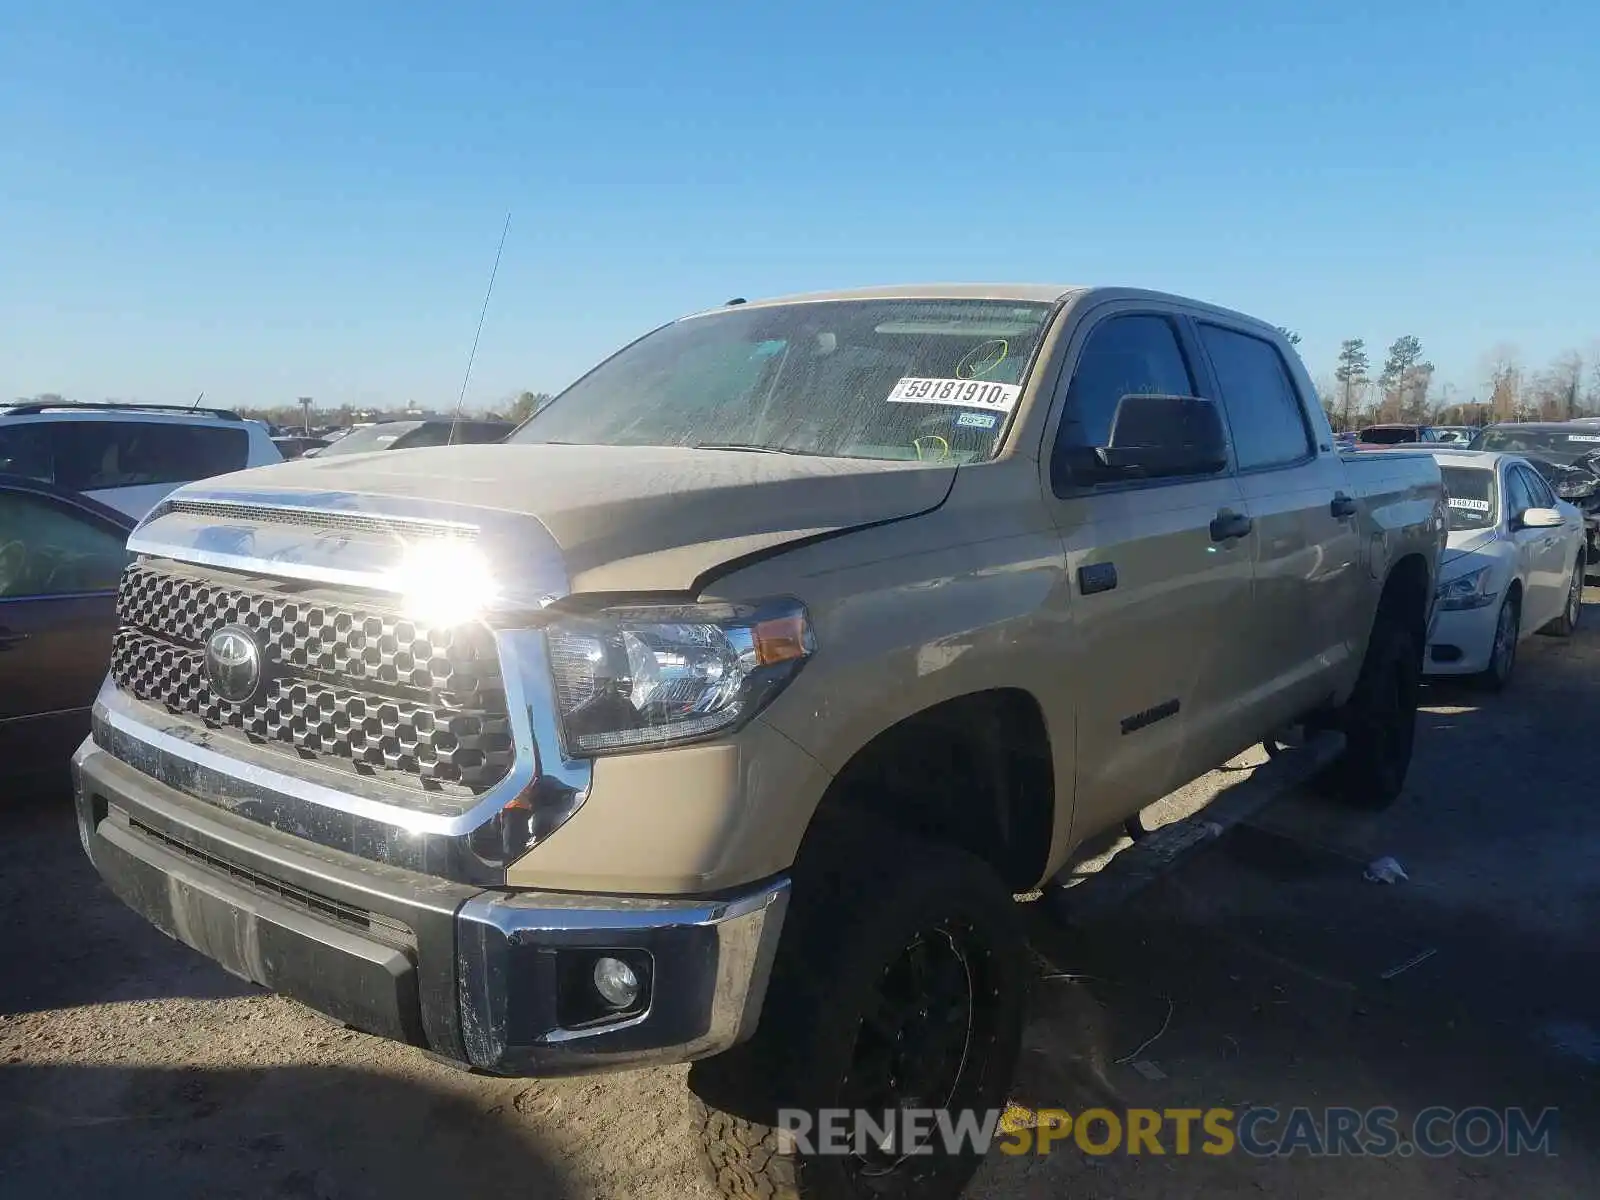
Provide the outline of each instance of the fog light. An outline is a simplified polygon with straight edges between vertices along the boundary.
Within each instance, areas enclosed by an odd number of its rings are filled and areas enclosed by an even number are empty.
[[[602,956],[596,960],[592,974],[593,983],[596,990],[607,1003],[618,1009],[626,1008],[637,1000],[640,990],[640,983],[634,970],[626,963],[614,957]]]

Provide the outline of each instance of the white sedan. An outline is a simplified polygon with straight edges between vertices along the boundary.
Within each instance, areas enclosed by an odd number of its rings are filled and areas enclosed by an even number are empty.
[[[1525,459],[1512,454],[1439,448],[1433,452],[1441,468],[1449,512],[1449,530],[1425,661],[1428,675],[1474,675],[1495,691],[1505,686],[1512,674],[1520,639],[1536,631],[1564,637],[1573,633],[1581,617],[1584,576],[1585,527],[1580,510],[1559,499]]]

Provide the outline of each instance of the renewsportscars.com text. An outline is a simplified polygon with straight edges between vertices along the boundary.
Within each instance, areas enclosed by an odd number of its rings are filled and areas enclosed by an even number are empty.
[[[874,1112],[848,1109],[780,1110],[778,1133],[797,1152],[816,1155],[929,1154],[940,1148],[951,1153],[997,1150],[1007,1155],[1042,1154],[1070,1147],[1089,1155],[1220,1156],[1241,1153],[1254,1157],[1323,1156],[1425,1157],[1553,1154],[1558,1111],[1478,1106],[1460,1109],[1429,1106],[1407,1119],[1394,1107],[1253,1108],[1087,1109],[1075,1113],[1060,1109],[957,1110],[911,1109]]]

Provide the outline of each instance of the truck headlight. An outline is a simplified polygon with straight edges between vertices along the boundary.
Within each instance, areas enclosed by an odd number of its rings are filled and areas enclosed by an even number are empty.
[[[1460,610],[1484,607],[1495,600],[1497,593],[1490,590],[1491,566],[1485,566],[1440,583],[1436,592],[1437,607],[1443,610]]]
[[[556,696],[569,753],[581,755],[700,739],[723,732],[749,718],[792,677],[815,647],[804,606],[785,600],[750,606],[715,605],[645,606],[606,609],[596,614],[561,618],[546,629]]]

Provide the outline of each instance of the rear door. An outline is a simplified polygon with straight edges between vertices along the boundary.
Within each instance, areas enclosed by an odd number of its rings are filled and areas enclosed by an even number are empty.
[[[1249,660],[1250,677],[1241,715],[1252,727],[1267,728],[1292,723],[1329,697],[1332,681],[1354,648],[1347,615],[1359,611],[1359,539],[1354,498],[1344,493],[1345,469],[1321,423],[1312,419],[1296,375],[1277,344],[1259,330],[1206,316],[1196,318],[1196,329],[1229,419],[1244,506],[1254,524],[1254,612]]]
[[[1049,473],[1046,497],[1064,542],[1072,592],[1073,653],[1064,666],[1078,680],[1076,837],[1086,836],[1127,815],[1229,756],[1237,728],[1234,712],[1241,686],[1240,651],[1250,640],[1251,561],[1249,532],[1242,528],[1242,498],[1231,468],[1205,477],[1088,484],[1068,471]],[[1098,308],[1075,334],[1057,403],[1052,458],[1069,459],[1104,444],[1118,400],[1129,393],[1201,395],[1193,344],[1187,339],[1181,314],[1139,302]]]
[[[88,710],[108,667],[115,624],[115,591],[125,561],[126,530],[88,510],[52,495],[0,488],[0,777],[13,778],[35,767],[51,771],[64,768],[73,748],[88,731]]]

